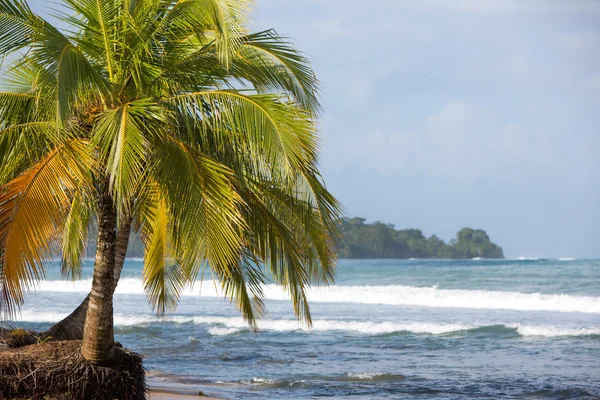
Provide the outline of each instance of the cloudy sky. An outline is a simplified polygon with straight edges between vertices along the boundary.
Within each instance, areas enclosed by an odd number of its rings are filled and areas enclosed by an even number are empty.
[[[485,229],[509,256],[600,257],[600,1],[424,0],[381,0],[373,2],[350,0],[258,0],[254,29],[274,28],[282,35],[293,37],[299,48],[311,57],[323,86],[323,102],[325,110],[321,123],[324,140],[321,165],[329,188],[343,201],[349,215],[392,223],[401,228],[414,227],[449,240],[463,225]]]
[[[299,48],[312,58],[323,87],[324,113],[321,122],[323,149],[321,166],[329,188],[345,205],[348,215],[392,223],[399,228],[415,227],[448,240],[463,226],[485,229],[495,241],[504,247],[507,256],[570,257],[600,257],[600,0],[381,0],[369,2],[354,0],[257,0],[253,30],[274,28],[281,34],[293,38]],[[41,0],[31,0],[34,9],[46,15]]]

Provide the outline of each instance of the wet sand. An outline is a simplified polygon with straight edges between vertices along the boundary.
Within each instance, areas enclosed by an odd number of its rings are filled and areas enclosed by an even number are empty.
[[[185,399],[208,400],[224,400],[223,398],[219,398],[205,395],[198,391],[185,388],[172,388],[150,387],[149,393],[147,397],[150,400],[180,400]]]

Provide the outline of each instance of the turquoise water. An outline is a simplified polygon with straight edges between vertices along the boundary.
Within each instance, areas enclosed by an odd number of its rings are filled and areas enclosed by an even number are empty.
[[[199,283],[185,293],[177,310],[162,319],[157,319],[147,305],[141,280],[141,260],[128,260],[115,297],[116,338],[127,347],[143,354],[151,383],[163,386],[183,384],[232,399],[261,398],[299,399],[317,397],[366,399],[425,398],[432,397],[448,399],[477,398],[560,399],[600,398],[600,260],[341,260],[334,287],[311,289],[310,294],[314,323],[312,330],[296,322],[285,293],[270,284],[265,287],[269,313],[258,334],[249,330],[233,306],[221,297],[212,280]],[[28,300],[16,325],[42,329],[68,314],[85,297],[91,286],[91,262],[87,262],[82,281],[70,282],[60,280],[56,267],[51,267],[48,278]]]

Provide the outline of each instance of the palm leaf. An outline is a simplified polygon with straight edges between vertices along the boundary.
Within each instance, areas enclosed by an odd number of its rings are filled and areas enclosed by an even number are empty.
[[[241,200],[230,183],[231,173],[229,169],[175,140],[168,140],[155,143],[153,158],[156,162],[150,167],[149,174],[159,185],[173,206],[173,223],[176,229],[178,257],[190,272],[190,279],[195,279],[200,265],[207,260],[214,269],[225,269],[239,259],[241,240],[238,228],[245,226],[239,210]]]
[[[251,5],[251,1],[247,0],[183,0],[176,3],[165,18],[159,32],[166,34],[168,42],[176,42],[187,41],[193,47],[202,46],[214,40],[219,61],[227,68],[232,54],[241,44],[241,38],[245,32]]]
[[[224,139],[234,133],[249,141],[247,148],[255,158],[265,157],[272,166],[280,166],[290,179],[293,170],[305,164],[315,164],[319,145],[314,125],[311,116],[289,103],[281,102],[277,96],[269,95],[245,95],[235,91],[205,91],[179,95],[168,99],[179,106],[178,111],[185,113],[206,134],[221,134],[217,139]]]
[[[280,92],[288,93],[305,109],[314,114],[319,113],[320,107],[318,96],[319,84],[315,74],[310,64],[304,55],[296,50],[293,45],[277,35],[272,29],[245,36],[235,58],[232,62],[232,73],[252,82],[257,89],[264,93]]]
[[[25,291],[29,290],[31,284],[43,277],[43,263],[48,260],[57,248],[56,237],[70,203],[70,193],[85,183],[85,160],[89,160],[84,143],[71,141],[53,150],[34,166],[3,187],[0,196],[0,312],[5,312],[9,317],[21,305]]]
[[[61,272],[64,278],[80,279],[82,261],[88,241],[88,236],[92,215],[92,209],[93,201],[82,191],[77,191],[71,201],[70,208],[62,226],[61,249],[62,258],[61,263]]]
[[[149,194],[146,205],[146,216],[142,229],[142,236],[145,250],[143,276],[145,290],[150,304],[159,314],[163,314],[168,310],[173,310],[176,306],[181,293],[187,282],[182,270],[174,256],[173,241],[173,226],[168,204],[155,187]]]
[[[220,271],[216,271],[221,283],[221,287],[226,297],[238,307],[246,321],[250,324],[253,329],[258,329],[258,322],[264,315],[265,310],[263,286],[266,282],[266,278],[262,267],[260,263],[249,251],[245,251],[238,263],[230,265],[225,275]]]
[[[64,121],[71,111],[72,104],[82,91],[95,92],[98,96],[107,95],[107,85],[82,52],[58,30],[46,21],[33,13],[24,1],[14,0],[0,0],[0,52],[5,55],[26,47],[30,47],[30,56],[23,62],[32,62],[46,71],[44,75],[46,82],[41,85],[56,95],[57,103],[57,117]]]
[[[92,145],[98,148],[101,160],[105,163],[107,172],[110,178],[110,185],[116,199],[117,204],[120,208],[131,203],[135,196],[136,191],[144,172],[146,157],[148,153],[149,139],[152,135],[158,135],[166,120],[163,110],[155,104],[144,100],[139,100],[124,104],[119,108],[106,111],[101,114],[92,132]]]

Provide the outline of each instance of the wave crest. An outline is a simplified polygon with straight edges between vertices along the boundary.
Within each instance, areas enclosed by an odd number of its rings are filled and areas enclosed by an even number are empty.
[[[478,323],[469,324],[461,323],[419,322],[398,323],[382,321],[334,320],[313,320],[313,327],[309,328],[295,320],[288,319],[260,320],[258,326],[260,331],[285,332],[329,332],[338,331],[364,335],[380,335],[397,334],[438,335],[462,333],[467,334],[476,334],[485,333],[491,335],[505,335],[511,331],[523,337],[600,336],[600,328],[569,326],[534,325],[507,323],[494,325]],[[116,327],[127,330],[135,327],[159,324],[186,324],[203,325],[207,327],[207,333],[213,336],[222,336],[251,332],[247,322],[240,317],[200,316],[172,316],[159,319],[150,315],[134,315],[116,314],[114,318]],[[55,322],[67,316],[59,313],[31,312],[24,311],[21,316],[20,321],[34,322]]]
[[[600,314],[600,297],[557,294],[527,293],[479,290],[440,289],[436,286],[432,287],[419,287],[396,285],[386,286],[334,286],[323,288],[313,288],[308,291],[308,297],[310,302],[378,304],[406,306],[418,306],[444,308],[501,309],[527,311],[578,312]],[[45,281],[40,284],[39,292],[89,292],[92,280],[72,281]],[[182,296],[223,297],[213,281],[205,281],[183,291]],[[120,281],[115,293],[122,294],[144,294],[142,280],[135,278],[125,278]],[[289,301],[289,296],[283,289],[275,285],[264,285],[264,293],[268,300]]]

